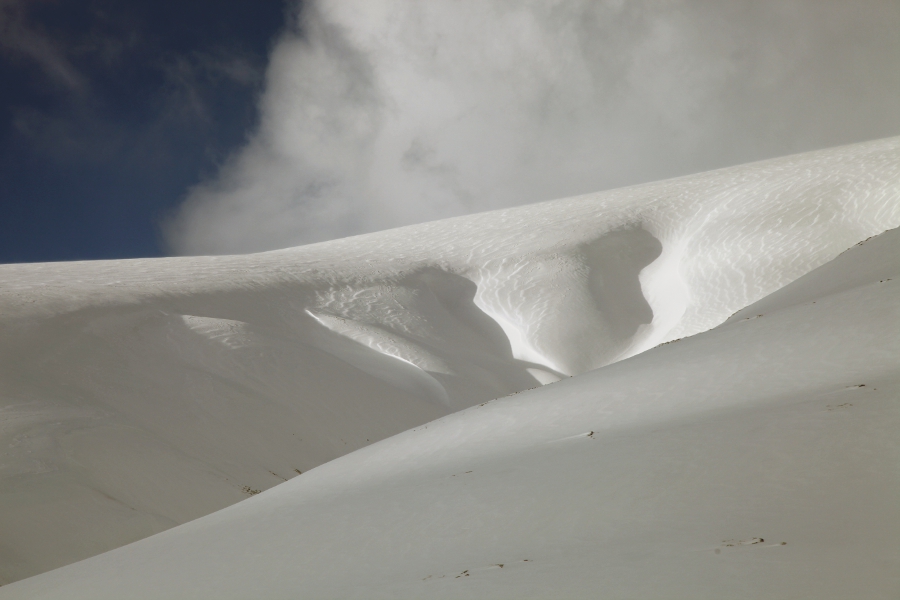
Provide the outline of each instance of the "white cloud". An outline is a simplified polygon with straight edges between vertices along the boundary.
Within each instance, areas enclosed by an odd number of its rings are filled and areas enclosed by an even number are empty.
[[[166,231],[172,251],[180,253],[222,253],[272,249],[444,217],[614,187],[803,150],[900,133],[900,73],[896,57],[900,55],[900,5],[889,0],[854,3],[821,0],[704,2],[673,1],[467,1],[333,0],[308,5],[274,49],[261,102],[261,124],[245,148],[230,159],[217,178],[194,188]]]

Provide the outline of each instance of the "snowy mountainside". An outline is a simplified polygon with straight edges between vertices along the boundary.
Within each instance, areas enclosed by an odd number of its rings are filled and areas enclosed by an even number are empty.
[[[252,255],[0,266],[0,507],[0,581],[12,581],[91,556],[208,514],[366,445],[467,407],[614,363],[666,342],[704,331],[868,237],[900,224],[900,137],[792,156],[656,183],[425,224],[292,249]]]
[[[900,474],[896,469],[900,455],[900,230],[895,229],[868,241],[746,309],[748,314],[714,329],[558,383],[466,409],[344,456],[249,500],[126,547],[0,589],[3,600],[201,598],[597,598],[896,598],[900,590]]]

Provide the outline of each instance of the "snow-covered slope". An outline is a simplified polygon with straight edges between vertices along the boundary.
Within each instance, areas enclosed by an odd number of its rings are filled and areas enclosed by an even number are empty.
[[[744,403],[743,381],[764,367],[752,354],[803,362],[806,346],[785,346],[784,332],[764,330],[758,343],[771,348],[726,358],[727,342],[687,355],[669,352],[685,340],[590,375],[453,416],[447,438],[411,432],[306,474],[311,467],[460,409],[619,361],[668,341],[704,331],[866,238],[900,224],[900,137],[731,168],[675,180],[438,222],[277,252],[243,256],[0,266],[0,580],[11,581],[83,558],[202,516],[304,472],[300,479],[254,499],[134,548],[152,548],[176,538],[203,553],[243,552],[244,543],[266,561],[314,568],[318,557],[338,562],[351,533],[331,534],[332,517],[371,535],[358,549],[391,545],[390,519],[429,531],[431,510],[463,510],[467,503],[433,494],[425,507],[414,474],[442,473],[442,455],[452,464],[478,456],[498,465],[486,497],[512,499],[528,477],[530,455],[508,440],[548,439],[584,421],[576,436],[639,413],[656,423],[681,418],[683,401],[659,391],[686,381],[677,361],[714,361],[708,376],[719,379],[745,362],[749,373],[721,402]],[[263,506],[290,517],[291,524],[267,521],[219,543],[217,551],[184,537]],[[623,395],[636,398],[634,406],[609,421],[596,417],[596,380],[622,373]],[[596,462],[599,454],[571,458],[574,467],[532,482],[553,487]],[[408,568],[377,553],[358,555],[383,578]],[[494,445],[492,433],[520,422],[546,421],[546,433],[522,429]],[[426,561],[444,551],[400,535],[396,543]],[[294,532],[300,538],[272,537],[272,546],[289,553],[275,558],[266,550],[268,526]],[[628,456],[626,439],[612,434],[597,446]],[[632,504],[629,490],[603,478],[605,493]],[[435,521],[434,535],[455,537],[456,521]],[[331,595],[328,579],[310,577],[308,589]],[[660,448],[668,453],[681,448],[678,435],[668,433]],[[397,494],[388,513],[378,513],[382,494]],[[529,511],[505,513],[499,505],[490,510],[500,522]],[[559,517],[576,524],[579,517],[562,504]],[[350,587],[334,595],[349,595],[362,580],[343,576]],[[639,451],[616,469],[650,459]],[[471,526],[488,536],[483,513]],[[475,480],[464,468],[453,481]],[[733,336],[726,327],[709,339]],[[528,417],[541,397],[546,407]],[[552,510],[535,498],[533,510]],[[739,326],[756,332],[756,319]],[[765,399],[765,384],[751,393]],[[575,507],[583,491],[571,490]],[[307,511],[307,493],[317,499]]]
[[[894,599],[900,596],[900,237],[895,229],[863,244],[751,307],[734,322],[566,381],[464,410],[344,456],[250,500],[118,550],[0,589],[2,599],[301,598],[845,598]]]

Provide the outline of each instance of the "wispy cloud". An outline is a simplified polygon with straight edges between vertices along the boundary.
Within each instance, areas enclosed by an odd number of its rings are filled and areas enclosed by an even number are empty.
[[[49,80],[73,92],[83,93],[87,86],[87,81],[71,63],[65,55],[64,50],[47,35],[28,23],[25,13],[25,2],[21,0],[0,0],[0,47],[5,53],[34,61],[38,65]]]
[[[234,51],[219,48],[208,51],[197,51],[181,55],[174,55],[161,62],[160,67],[165,77],[164,91],[167,105],[166,112],[171,116],[179,115],[184,118],[192,118],[208,121],[210,112],[208,106],[214,91],[219,91],[220,84],[225,83],[241,86],[254,87],[262,81],[263,68],[247,55]]]
[[[416,2],[393,0],[324,0],[308,4],[272,52],[260,107],[261,125],[246,147],[227,162],[218,177],[193,189],[167,231],[171,249],[179,253],[221,253],[271,249],[480,210],[507,206],[681,174],[796,151],[900,133],[900,70],[895,59],[900,53],[900,5],[889,0],[852,3],[825,0],[747,1],[700,3],[681,0],[508,2],[479,0]]]

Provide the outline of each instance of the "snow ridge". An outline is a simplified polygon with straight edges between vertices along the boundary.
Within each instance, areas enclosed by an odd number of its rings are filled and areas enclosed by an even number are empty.
[[[738,311],[826,262],[859,241],[900,224],[900,137],[754,163],[672,180],[419,225],[286,250],[250,255],[0,266],[0,409],[17,415],[0,430],[0,447],[13,447],[2,458],[0,508],[0,581],[13,581],[134,541],[222,508],[364,446],[467,407],[616,363],[663,343],[714,328]]]

